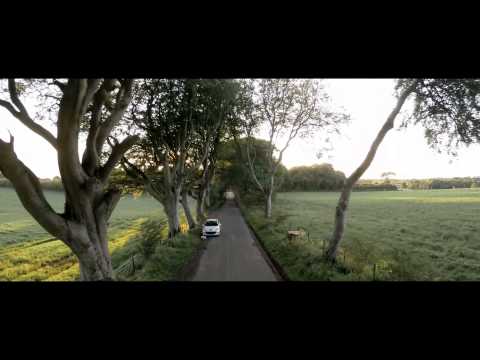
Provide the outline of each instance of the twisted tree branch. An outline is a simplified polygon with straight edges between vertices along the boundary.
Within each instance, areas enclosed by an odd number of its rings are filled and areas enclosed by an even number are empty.
[[[8,111],[23,124],[50,143],[58,151],[58,146],[57,139],[50,132],[34,121],[30,117],[25,107],[19,98],[16,89],[16,84],[14,79],[8,79],[8,86],[10,98],[13,104],[9,102],[4,100],[0,100],[0,106],[4,107]],[[14,108],[16,107],[18,111]]]
[[[10,142],[8,143],[0,139],[0,171],[13,185],[20,200],[25,208],[40,225],[47,231],[54,236],[66,242],[68,240],[66,235],[68,230],[67,221],[54,211],[44,196],[39,180],[31,170],[18,159],[14,151],[14,138],[10,134]]]
[[[120,143],[118,143],[112,147],[112,151],[110,156],[104,166],[100,169],[99,176],[101,181],[104,182],[106,181],[115,167],[120,161],[124,156],[124,155],[133,145],[139,141],[139,136],[133,135],[134,136],[129,136]]]

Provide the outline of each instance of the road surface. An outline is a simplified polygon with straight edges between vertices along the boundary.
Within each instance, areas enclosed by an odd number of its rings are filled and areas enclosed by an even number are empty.
[[[201,256],[198,266],[192,280],[195,281],[276,281],[280,278],[274,272],[264,256],[234,201],[228,200],[222,208],[209,214],[209,218],[218,218],[221,223],[221,235],[203,240],[207,243],[206,248]]]

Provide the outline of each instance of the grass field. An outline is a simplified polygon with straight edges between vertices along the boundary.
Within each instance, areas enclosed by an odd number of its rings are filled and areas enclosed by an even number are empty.
[[[323,265],[321,259],[324,243],[332,234],[334,211],[339,193],[279,193],[274,204],[274,218],[268,223],[263,217],[262,206],[247,206],[247,217],[259,234],[267,247],[293,280],[372,280],[374,263],[376,279],[395,280],[480,280],[480,189],[456,189],[451,190],[420,190],[414,191],[360,192],[352,194],[348,215],[346,232],[339,259],[340,263],[348,270],[346,274],[331,271]],[[287,229],[296,229],[298,226],[310,233],[304,238],[290,243],[286,238]]]
[[[24,209],[18,199],[13,189],[5,188],[0,188],[0,280],[75,280],[79,275],[78,262],[68,247],[58,240],[54,239],[40,227]],[[109,243],[114,269],[138,251],[138,241],[143,229],[144,224],[150,219],[162,220],[165,216],[161,206],[158,202],[148,197],[142,197],[135,199],[131,197],[126,197],[121,199],[110,220],[109,235]],[[63,193],[47,191],[46,196],[52,206],[58,211],[62,211],[64,200]],[[165,281],[171,273],[165,271],[161,272],[157,269],[156,273],[162,275],[156,279]],[[175,269],[178,264],[167,264],[170,269]],[[176,251],[170,244],[165,251]],[[191,241],[186,244],[194,247],[195,243]],[[163,247],[158,247],[157,252],[162,252]],[[176,257],[177,261],[185,261],[180,257]],[[188,251],[182,253],[184,257],[188,255]],[[152,275],[148,280],[153,280]],[[185,250],[193,250],[189,248]]]

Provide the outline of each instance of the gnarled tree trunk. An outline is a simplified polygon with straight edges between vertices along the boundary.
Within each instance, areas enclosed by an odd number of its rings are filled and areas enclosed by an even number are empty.
[[[164,208],[168,219],[169,229],[169,237],[173,237],[180,232],[180,221],[178,209],[180,197],[180,189],[172,189],[166,197],[164,204]]]
[[[205,200],[205,188],[201,184],[197,195],[196,204],[196,214],[197,222],[201,223],[206,217]]]
[[[211,190],[211,186],[210,182],[207,182],[206,186],[205,195],[205,199],[204,204],[205,202],[205,207],[206,209],[210,208],[211,204],[210,194]]]
[[[196,223],[192,214],[190,208],[188,200],[188,192],[185,188],[183,191],[182,189],[182,196],[181,201],[188,224],[190,229],[192,229],[196,227]]]
[[[113,273],[107,235],[108,220],[120,198],[120,192],[116,189],[107,189],[110,174],[124,153],[139,139],[135,136],[128,137],[121,143],[116,143],[106,163],[102,166],[98,155],[111,131],[121,118],[130,100],[132,80],[125,79],[121,81],[115,104],[110,111],[110,116],[101,121],[102,109],[108,98],[118,86],[114,79],[69,79],[67,84],[56,82],[63,94],[59,106],[57,126],[58,134],[57,138],[34,122],[17,96],[15,82],[9,78],[9,89],[11,100],[20,111],[15,110],[10,103],[2,100],[0,105],[6,108],[25,125],[48,141],[57,151],[59,168],[65,193],[65,209],[63,214],[56,213],[45,198],[39,181],[32,171],[19,160],[14,151],[14,137],[10,136],[10,143],[0,140],[0,170],[12,183],[20,200],[25,208],[45,230],[66,244],[78,258],[80,266],[80,280],[113,280]],[[91,106],[91,112],[87,143],[82,163],[80,163],[78,151],[78,138],[81,118],[86,116],[87,109]]]
[[[45,230],[66,244],[78,258],[80,265],[81,280],[104,280],[113,279],[112,267],[107,242],[107,221],[119,198],[119,192],[111,192],[106,195],[99,193],[95,194],[87,191],[68,197],[66,203],[66,211],[63,215],[55,213],[46,200],[37,177],[17,158],[13,150],[13,139],[10,144],[5,143],[0,141],[0,155],[2,159],[0,166],[0,170],[12,183],[24,207],[39,223]],[[74,212],[67,209],[74,209],[80,210],[81,217],[77,217]],[[97,197],[97,204],[89,200]]]
[[[145,190],[153,197],[162,204],[167,218],[169,229],[169,237],[174,237],[180,230],[180,220],[178,211],[178,207],[180,198],[181,188],[170,186],[168,191],[164,191],[164,189],[157,189],[150,179],[149,180],[142,171],[136,174],[133,172],[140,170],[124,159],[124,165],[125,163],[129,164],[129,168],[124,166],[124,168],[129,174],[131,176],[145,176],[143,179]]]
[[[350,196],[354,185],[361,177],[371,164],[380,145],[386,135],[394,126],[394,122],[404,103],[415,87],[413,83],[409,88],[405,89],[398,98],[396,106],[388,117],[371,146],[371,147],[366,157],[359,167],[354,172],[351,176],[346,179],[336,208],[334,221],[335,221],[333,234],[325,254],[328,261],[335,262],[339,245],[343,237],[346,223],[346,215],[349,203]]]

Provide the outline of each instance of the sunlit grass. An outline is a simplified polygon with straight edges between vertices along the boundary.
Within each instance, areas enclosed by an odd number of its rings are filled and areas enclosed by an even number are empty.
[[[69,281],[77,279],[79,275],[78,261],[67,246],[58,240],[54,239],[39,226],[24,209],[13,190],[0,187],[0,281],[15,281],[19,280],[40,281]],[[122,199],[118,205],[110,221],[109,232],[109,245],[114,268],[123,261],[135,251],[135,245],[130,242],[139,232],[144,222],[150,218],[162,219],[165,215],[160,204],[151,198],[141,198],[135,199],[128,197]],[[63,194],[56,192],[46,192],[47,197],[52,205],[57,211],[61,211],[64,199]]]

